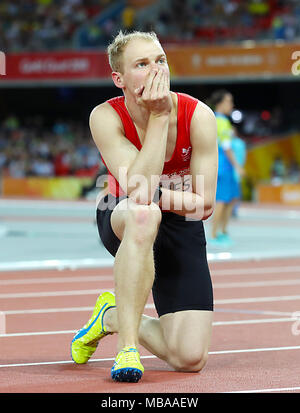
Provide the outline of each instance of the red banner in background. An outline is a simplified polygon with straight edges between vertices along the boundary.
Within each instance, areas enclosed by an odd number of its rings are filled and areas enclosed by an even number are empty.
[[[35,53],[13,54],[6,56],[6,75],[0,77],[0,81],[11,80],[30,80],[53,79],[80,79],[109,78],[111,72],[105,52],[60,52],[58,53]]]
[[[243,46],[220,46],[204,47],[183,45],[165,46],[172,77],[177,79],[192,78],[223,78],[230,77],[236,79],[241,78],[262,77],[270,79],[275,76],[296,77],[300,75],[300,44],[258,45],[251,43]],[[89,52],[60,52],[26,53],[6,55],[6,75],[0,76],[0,82],[26,81],[61,80],[84,80],[89,81],[98,80],[107,81],[111,79],[111,71],[105,50]]]
[[[300,74],[300,44],[280,44],[260,45],[247,42],[243,45],[227,46],[198,47],[196,46],[180,46],[167,50],[168,62],[173,76],[180,77],[212,77],[216,78],[229,77],[252,78],[257,76],[267,78],[271,78],[275,76],[295,77]]]

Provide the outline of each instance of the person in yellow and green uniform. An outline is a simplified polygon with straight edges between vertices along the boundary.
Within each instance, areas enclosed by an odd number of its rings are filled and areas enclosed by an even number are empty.
[[[215,113],[217,123],[218,143],[218,175],[216,195],[216,205],[212,218],[211,237],[208,241],[209,245],[216,247],[230,246],[233,242],[228,233],[228,226],[233,208],[240,195],[238,180],[236,179],[236,175],[241,176],[244,174],[244,170],[237,161],[232,148],[234,133],[229,117],[233,109],[234,102],[232,94],[226,90],[221,89],[214,92],[209,100],[209,104]]]

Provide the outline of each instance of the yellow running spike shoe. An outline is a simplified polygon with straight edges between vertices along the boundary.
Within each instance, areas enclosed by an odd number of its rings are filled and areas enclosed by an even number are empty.
[[[71,346],[71,355],[74,362],[78,364],[84,364],[88,361],[95,351],[100,340],[107,335],[112,333],[106,331],[103,321],[104,314],[107,310],[116,306],[114,293],[109,292],[105,292],[98,297],[93,313],[91,317],[84,327],[77,332],[72,341]]]
[[[126,346],[120,351],[116,357],[115,362],[111,370],[111,375],[113,380],[120,382],[138,382],[141,378],[144,371],[144,368],[140,361],[140,356],[138,350],[134,347]]]

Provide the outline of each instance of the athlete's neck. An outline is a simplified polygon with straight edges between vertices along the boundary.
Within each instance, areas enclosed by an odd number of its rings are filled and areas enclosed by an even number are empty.
[[[150,112],[144,108],[140,105],[136,103],[135,98],[129,94],[124,93],[125,99],[125,105],[128,112],[132,120],[137,126],[139,128],[143,130],[146,130],[148,123],[150,115]],[[170,92],[172,97],[173,104],[172,113],[177,111],[176,110],[176,97],[174,97],[175,93],[174,92]]]
[[[138,127],[142,129],[146,129],[148,122],[150,114],[147,110],[136,103],[134,98],[130,95],[128,97],[125,93],[125,105],[128,112],[132,120]]]

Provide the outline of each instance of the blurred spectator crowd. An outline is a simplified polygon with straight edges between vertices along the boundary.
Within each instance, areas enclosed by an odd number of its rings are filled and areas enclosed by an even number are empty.
[[[29,118],[22,122],[12,114],[5,119],[1,124],[0,129],[0,172],[4,175],[19,178],[30,176],[89,176],[94,177],[103,165],[97,149],[90,135],[89,130],[83,126],[81,122],[58,120],[49,126],[45,125],[43,117],[38,117]]]
[[[279,154],[274,159],[271,169],[270,173],[271,177],[271,183],[274,185],[280,185],[284,183],[288,183],[299,184],[300,182],[300,167],[296,160],[292,159],[288,165]]]
[[[1,0],[0,5],[0,51],[9,52],[52,50],[66,48],[72,48],[73,37],[76,30],[87,22],[91,20],[114,1],[106,0]]]
[[[162,42],[180,42],[185,41],[201,43],[213,43],[222,44],[226,42],[249,40],[277,40],[294,41],[300,37],[300,0],[137,0],[0,0],[0,50],[11,52],[104,47],[120,29],[127,30],[153,30],[157,32]]]
[[[156,16],[144,16],[143,23],[146,29],[153,28],[165,42],[179,41],[183,40],[200,43],[213,43],[222,44],[226,42],[249,40],[282,40],[291,41],[300,36],[300,5],[298,0],[189,0],[185,1],[177,0],[169,0],[160,3]],[[137,26],[139,22],[137,18]]]
[[[0,176],[9,176],[15,178],[20,178],[36,176],[41,177],[90,177],[95,179],[106,172],[106,168],[102,161],[97,148],[92,138],[88,127],[80,120],[76,121],[72,120],[60,119],[50,123],[41,116],[29,117],[21,120],[12,113],[0,123]],[[285,182],[300,183],[300,166],[295,159],[288,164],[278,155],[274,160],[270,173],[271,182],[276,185]],[[258,134],[254,140],[246,134],[240,134],[240,125],[232,123],[237,132],[250,147],[255,141],[259,142]],[[94,180],[90,188],[96,188]]]

